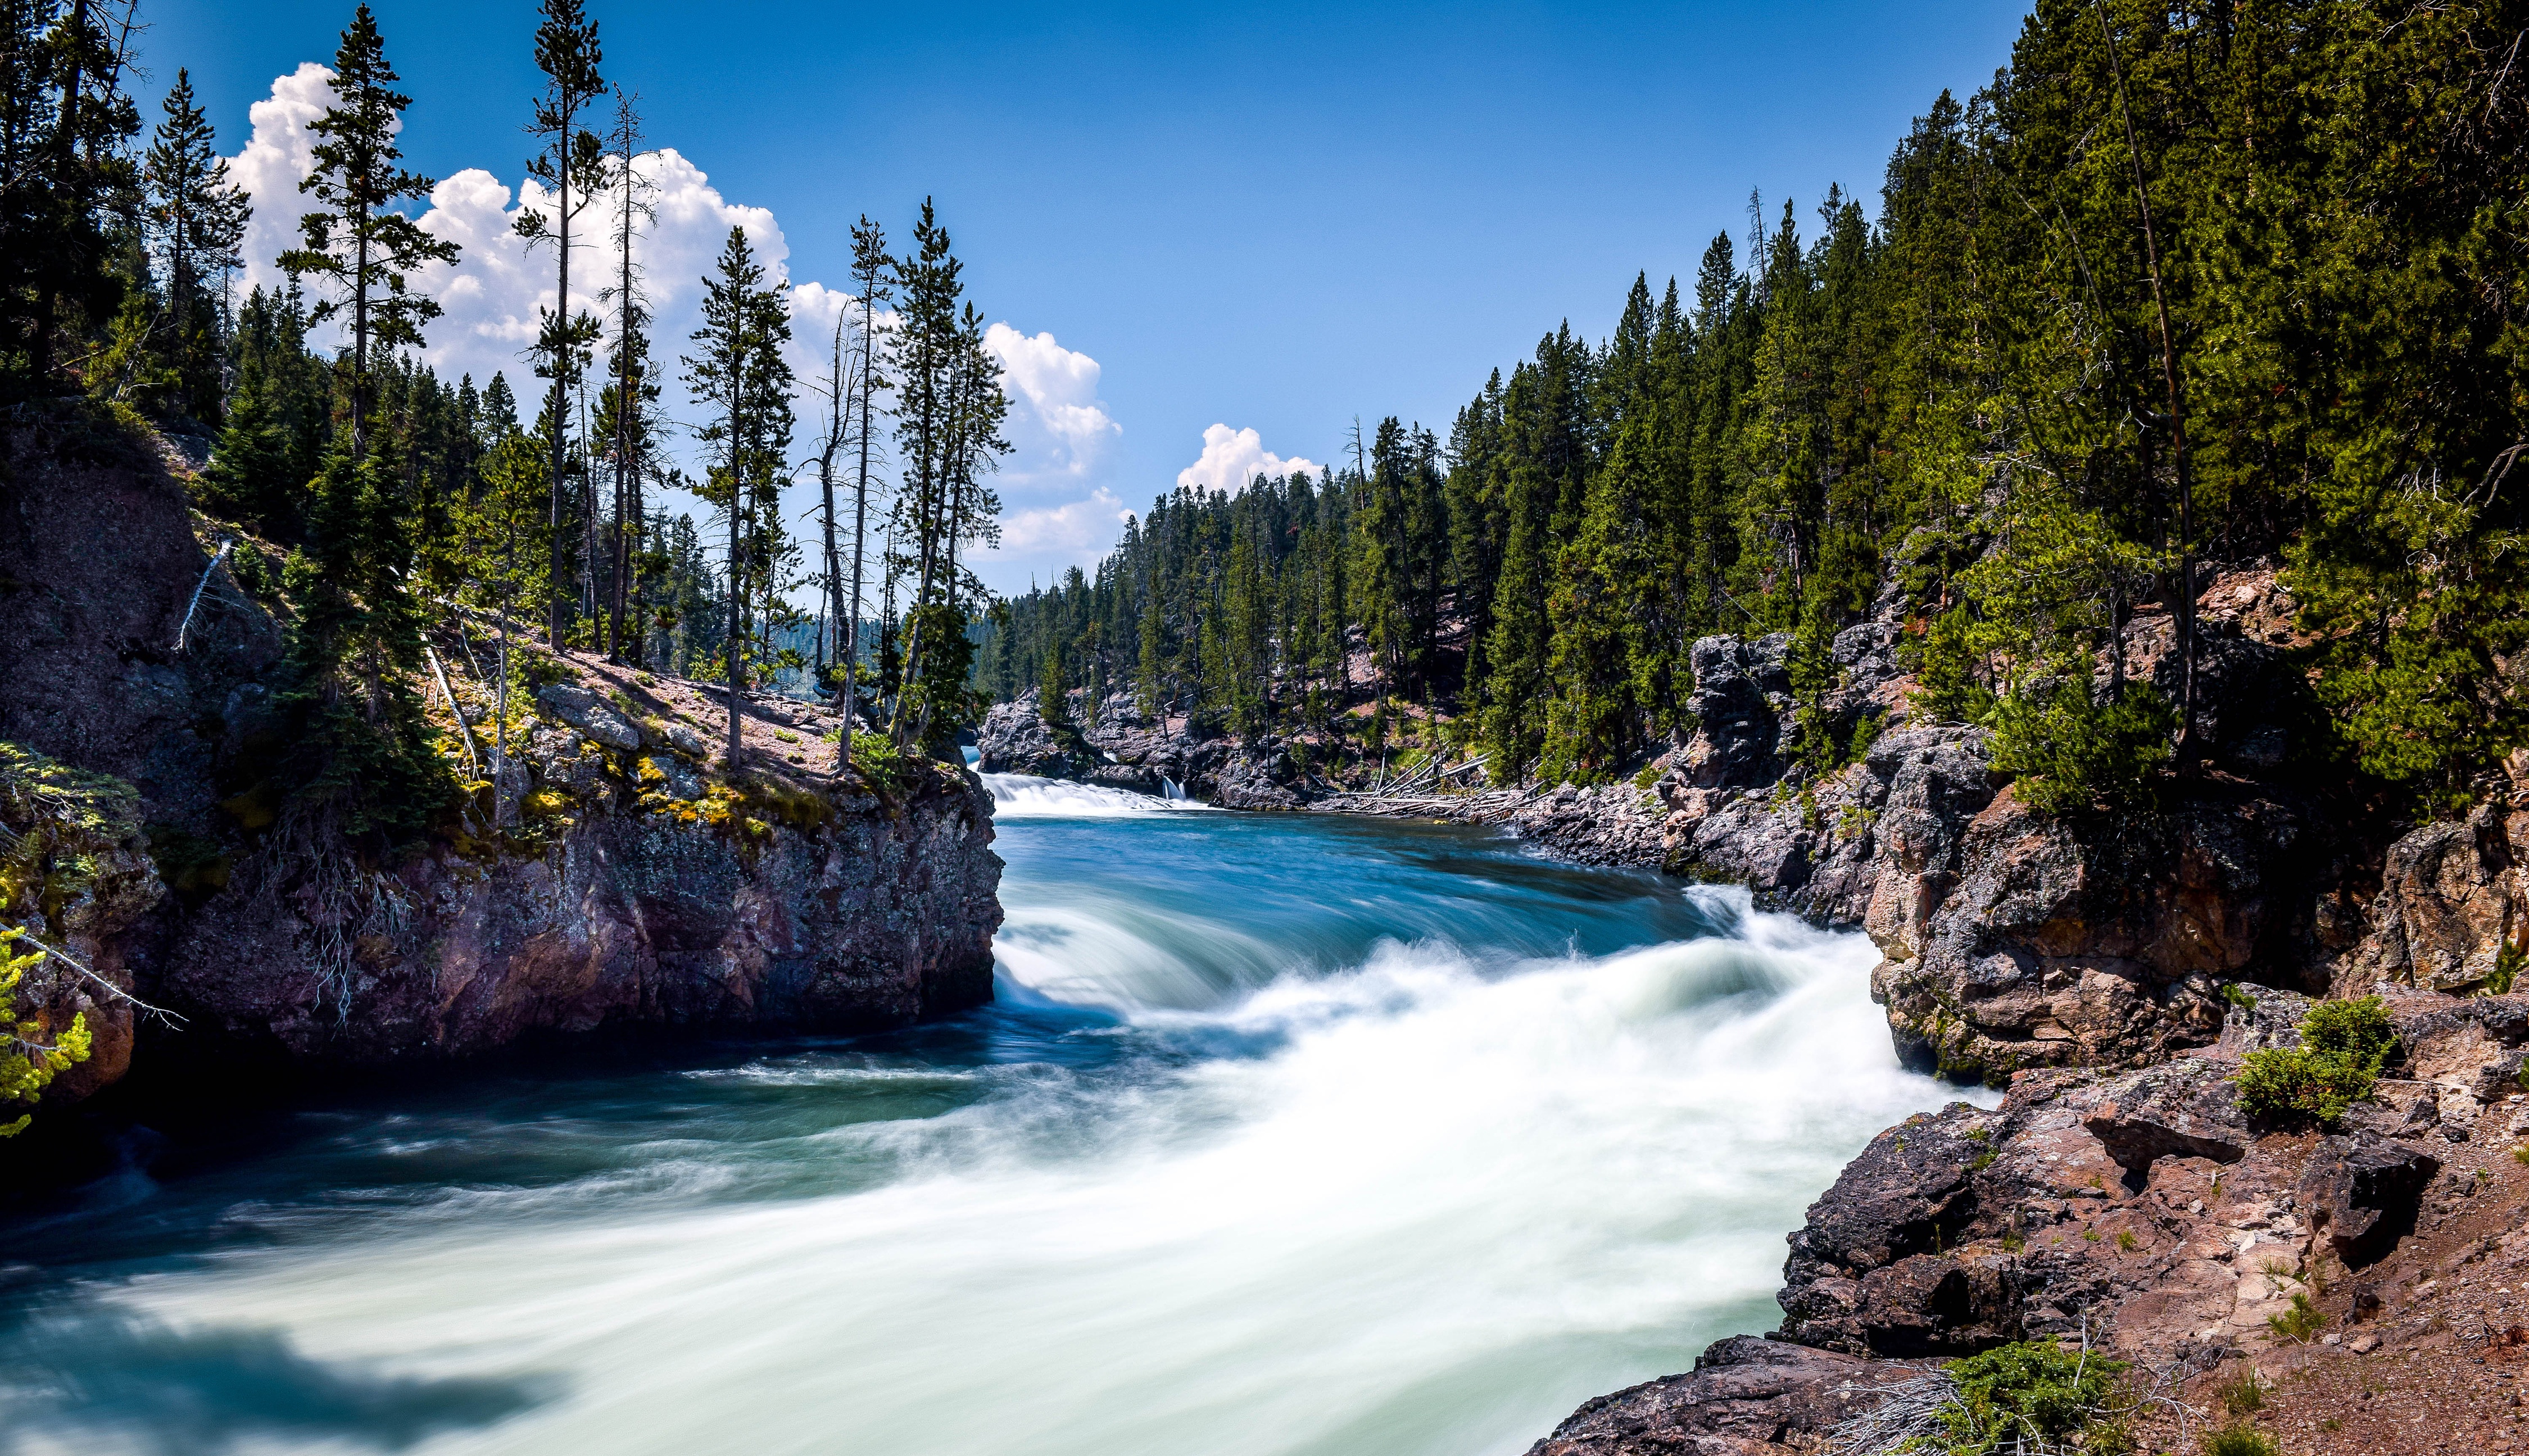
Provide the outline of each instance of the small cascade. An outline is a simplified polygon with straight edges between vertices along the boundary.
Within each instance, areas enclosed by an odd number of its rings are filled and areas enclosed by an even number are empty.
[[[1165,798],[1101,785],[1017,774],[982,774],[982,780],[994,798],[995,818],[1044,817],[1106,817],[1209,808],[1185,798],[1170,784],[1171,793]]]

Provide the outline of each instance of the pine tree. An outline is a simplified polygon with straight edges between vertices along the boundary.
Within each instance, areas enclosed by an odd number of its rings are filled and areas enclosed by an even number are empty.
[[[121,87],[136,18],[130,6],[83,0],[0,0],[0,397],[15,400],[53,392],[62,335],[81,340],[124,311],[135,277],[118,263],[123,220],[135,202],[135,174],[125,144],[140,129],[137,111]]]
[[[696,493],[726,512],[727,524],[726,671],[728,708],[726,743],[728,771],[734,774],[741,763],[740,701],[748,680],[746,614],[754,584],[770,574],[766,546],[780,530],[778,486],[785,468],[791,424],[788,368],[781,355],[790,331],[780,284],[769,278],[741,228],[731,228],[712,277],[706,277],[702,326],[691,337],[701,351],[685,358],[687,387],[714,414],[696,436],[718,456]]]
[[[241,266],[240,248],[251,208],[242,189],[227,182],[227,162],[213,150],[214,131],[195,99],[188,72],[181,68],[164,103],[165,116],[146,154],[143,173],[148,198],[148,216],[167,272],[170,329],[184,410],[209,423],[218,423],[221,380],[221,301],[226,288],[215,294],[204,286]]]
[[[863,214],[852,230],[858,326],[851,390],[858,422],[852,427],[857,456],[854,479],[854,527],[843,656],[841,703],[847,726],[841,760],[848,766],[850,750],[848,728],[858,711],[857,672],[864,645],[860,640],[870,499],[877,435],[875,421],[882,398],[892,386],[887,332],[881,324],[881,310],[892,297],[891,264],[883,228]],[[830,580],[830,591],[840,585]]]
[[[558,563],[566,558],[565,484],[570,475],[566,435],[574,387],[601,331],[594,317],[572,311],[569,286],[572,224],[606,184],[604,150],[599,136],[579,125],[579,112],[604,93],[597,23],[587,18],[579,0],[541,0],[534,60],[548,82],[534,103],[528,131],[544,143],[526,170],[551,191],[551,204],[522,207],[513,229],[521,238],[553,243],[557,269],[556,304],[543,312],[536,348],[539,375],[551,381],[548,410],[552,484],[550,514],[554,558]],[[594,617],[594,535],[581,566],[582,614]],[[564,605],[559,580],[547,613],[548,646],[562,646]]]
[[[367,456],[372,357],[401,346],[419,346],[421,325],[442,312],[435,299],[407,292],[407,272],[429,262],[454,263],[458,244],[430,236],[393,206],[404,199],[427,195],[435,182],[402,169],[395,129],[410,98],[391,88],[400,80],[389,64],[373,18],[364,2],[340,39],[332,86],[336,100],[312,125],[314,170],[300,185],[322,207],[301,216],[302,247],[283,253],[279,264],[296,280],[317,277],[336,291],[307,315],[312,323],[347,314],[352,353],[349,385],[352,460]]]
[[[666,423],[659,413],[663,392],[649,361],[649,311],[634,249],[640,224],[654,220],[653,186],[636,168],[641,124],[630,94],[619,92],[612,160],[617,200],[612,209],[618,274],[607,296],[615,306],[615,335],[608,361],[608,378],[597,412],[596,449],[614,465],[615,491],[606,646],[611,659],[623,662],[626,607],[639,596],[633,577],[639,564],[636,543],[645,514],[642,488],[656,458],[656,441]],[[637,641],[631,659],[641,661]]]

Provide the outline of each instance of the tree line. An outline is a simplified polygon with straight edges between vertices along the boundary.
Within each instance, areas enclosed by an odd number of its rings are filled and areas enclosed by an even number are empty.
[[[489,626],[501,695],[493,769],[506,757],[512,637],[729,684],[728,764],[738,765],[738,696],[789,674],[846,699],[899,747],[940,744],[979,718],[971,627],[989,608],[970,551],[997,540],[996,465],[1006,403],[947,231],[927,200],[901,254],[867,216],[852,230],[855,289],[829,339],[796,342],[829,365],[806,386],[826,406],[799,420],[788,288],[734,227],[703,284],[702,325],[684,342],[659,341],[637,243],[656,222],[637,97],[608,77],[598,25],[579,0],[541,0],[532,48],[544,87],[524,107],[538,148],[514,230],[551,268],[555,295],[521,362],[534,386],[443,380],[418,357],[441,307],[415,276],[459,254],[410,215],[437,184],[404,166],[400,129],[410,102],[365,3],[341,33],[294,246],[276,260],[287,282],[236,296],[249,209],[182,69],[147,138],[132,95],[139,19],[134,0],[0,0],[0,401],[20,423],[95,414],[214,442],[194,488],[201,511],[287,553],[275,574],[252,550],[236,555],[240,586],[286,606],[288,749],[271,782],[298,823],[397,842],[422,833],[453,801],[452,750],[426,727],[418,697],[432,632],[463,616]],[[781,511],[783,489],[812,471],[820,491],[814,525],[804,537]],[[673,418],[665,402],[670,379],[683,383],[695,417]],[[681,432],[694,441],[690,473],[670,447]],[[671,509],[679,492],[700,499],[707,514]]]
[[[1894,149],[1874,219],[1835,189],[1811,212],[1750,200],[1744,234],[1713,237],[1692,281],[1636,279],[1611,337],[1594,345],[1560,327],[1460,408],[1445,440],[1392,418],[1355,440],[1339,471],[1163,497],[1097,568],[1013,600],[991,631],[980,678],[1001,696],[1031,685],[1119,688],[1243,732],[1318,729],[1434,722],[1502,779],[1605,779],[1682,727],[1693,641],[1708,633],[1789,632],[1796,758],[1823,769],[1859,751],[1822,714],[1839,630],[1893,607],[1925,714],[1994,727],[1996,761],[2052,803],[2126,800],[2201,759],[2197,598],[2218,566],[2271,560],[2297,603],[2316,751],[2421,801],[2463,799],[2529,732],[2512,667],[2529,631],[2523,491],[2512,478],[2529,439],[2529,81],[2522,8],[2498,2],[2417,7],[2340,0],[2040,0],[1994,82],[1963,102],[1945,90]],[[2127,628],[2141,613],[2169,620],[2176,672],[2156,690],[2126,669]]]

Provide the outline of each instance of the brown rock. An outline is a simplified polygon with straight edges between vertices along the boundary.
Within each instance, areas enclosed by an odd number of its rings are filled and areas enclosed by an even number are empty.
[[[2529,815],[2487,803],[2464,821],[2430,824],[2405,835],[2388,848],[2366,937],[2339,966],[2336,977],[2341,994],[2359,995],[2381,981],[2400,982],[2424,989],[2457,990],[2480,985],[2495,975],[2504,948],[2518,944],[2529,930],[2521,924],[2524,896],[2529,894],[2516,847],[2529,833]]]
[[[1747,1335],[1713,1343],[1697,1360],[1693,1373],[1665,1377],[1589,1400],[1529,1451],[1528,1456],[1762,1456],[1811,1448],[1843,1420],[1867,1410],[1880,1388],[1922,1374],[1916,1366],[1862,1359]]]

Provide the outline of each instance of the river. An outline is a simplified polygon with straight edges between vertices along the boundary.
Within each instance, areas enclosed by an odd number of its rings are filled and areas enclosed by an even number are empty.
[[[1685,1368],[1712,1337],[1772,1327],[1786,1231],[1873,1132],[1951,1094],[1899,1068],[1866,988],[1869,944],[1749,910],[1740,893],[1558,864],[1483,831],[1316,816],[1228,814],[1043,781],[994,780],[1006,861],[995,1005],[899,1034],[705,1050],[677,1060],[462,1077],[256,1116],[0,1232],[0,1452],[871,1453],[904,1456],[1464,1456],[1519,1452],[1588,1395]]]

